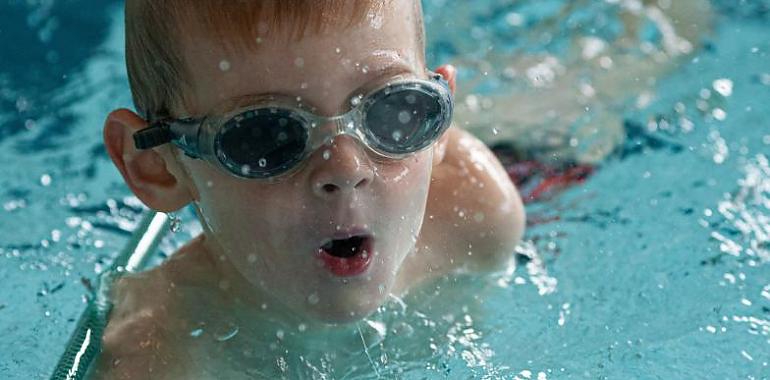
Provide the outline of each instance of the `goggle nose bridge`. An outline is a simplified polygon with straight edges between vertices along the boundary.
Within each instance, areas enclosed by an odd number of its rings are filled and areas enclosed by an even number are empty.
[[[329,117],[315,116],[311,122],[312,127],[315,123],[315,128],[311,128],[311,137],[313,150],[318,149],[321,145],[330,143],[335,138],[342,135],[347,135],[357,140],[365,146],[367,146],[361,127],[362,117],[361,111],[355,108],[343,114]]]

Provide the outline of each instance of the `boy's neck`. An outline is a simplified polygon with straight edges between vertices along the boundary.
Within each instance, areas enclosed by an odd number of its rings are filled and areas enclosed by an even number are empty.
[[[355,327],[355,323],[347,324],[329,324],[310,318],[302,318],[294,311],[288,308],[265,291],[262,287],[247,280],[237,269],[225,254],[220,254],[221,251],[217,245],[215,239],[211,239],[205,232],[196,243],[214,270],[212,281],[217,281],[211,286],[217,286],[226,298],[232,302],[234,307],[238,308],[240,313],[256,315],[261,321],[273,323],[276,327],[284,326],[296,329],[301,325],[308,331],[323,331],[330,332],[349,329]]]
[[[360,351],[360,344],[362,337],[368,344],[382,339],[381,332],[364,320],[346,324],[329,324],[310,319],[303,319],[264,292],[260,287],[252,284],[244,278],[226,256],[217,255],[216,247],[212,247],[211,239],[203,235],[192,241],[188,247],[193,252],[203,255],[202,264],[214,269],[209,271],[210,288],[215,286],[221,296],[217,303],[229,309],[226,313],[233,318],[228,321],[218,321],[222,323],[238,326],[239,334],[252,341],[274,342],[283,348],[310,352],[327,349],[330,344],[335,344],[338,349],[349,347],[356,352]]]

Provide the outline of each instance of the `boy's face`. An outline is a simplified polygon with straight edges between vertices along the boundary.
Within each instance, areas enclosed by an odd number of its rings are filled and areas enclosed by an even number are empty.
[[[207,225],[212,230],[206,241],[213,253],[230,261],[244,279],[300,315],[331,322],[361,318],[384,303],[405,258],[413,248],[423,220],[433,161],[433,148],[399,161],[377,158],[360,142],[348,136],[341,136],[314,152],[296,172],[273,183],[238,179],[204,162],[183,157],[180,161],[189,175],[190,186]],[[186,61],[191,72],[189,109],[177,111],[196,116],[232,111],[231,99],[258,94],[281,94],[301,98],[301,102],[319,115],[338,115],[350,109],[350,97],[358,89],[381,78],[404,73],[425,79],[412,0],[398,0],[357,26],[349,28],[335,27],[323,35],[309,35],[296,42],[287,43],[286,31],[271,31],[259,41],[257,49],[224,48],[217,37],[197,37],[204,33],[195,27],[184,44]],[[353,276],[342,276],[330,269],[319,253],[321,246],[338,233],[365,235],[372,259],[364,272]]]

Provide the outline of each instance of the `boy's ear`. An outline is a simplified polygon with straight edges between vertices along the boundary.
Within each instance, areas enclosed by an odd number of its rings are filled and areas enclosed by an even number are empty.
[[[456,68],[452,65],[447,64],[441,66],[434,71],[435,72],[442,75],[443,78],[448,81],[449,85],[452,95],[454,95],[456,90],[456,77],[457,73]]]
[[[178,210],[193,200],[188,185],[189,181],[185,173],[169,148],[165,146],[144,150],[139,150],[134,146],[133,133],[147,127],[147,122],[130,110],[124,109],[119,109],[110,113],[105,122],[103,134],[107,152],[123,177],[126,183],[137,197],[150,208],[158,211],[169,212]]]

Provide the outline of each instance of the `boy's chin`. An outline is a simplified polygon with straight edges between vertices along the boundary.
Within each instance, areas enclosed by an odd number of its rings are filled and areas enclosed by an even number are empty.
[[[384,297],[381,299],[368,299],[366,305],[357,304],[353,305],[329,305],[326,307],[318,307],[307,311],[310,317],[321,323],[329,325],[343,325],[357,322],[367,317],[372,314],[386,301]]]

